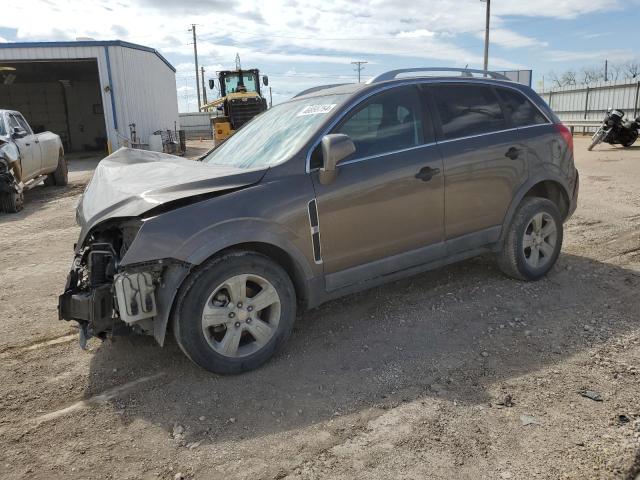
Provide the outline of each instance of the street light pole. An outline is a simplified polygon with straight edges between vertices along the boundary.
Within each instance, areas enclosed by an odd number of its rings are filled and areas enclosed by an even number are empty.
[[[484,70],[488,72],[488,66],[489,44],[490,20],[490,0],[480,0],[486,3],[486,20],[485,33],[484,56]]]

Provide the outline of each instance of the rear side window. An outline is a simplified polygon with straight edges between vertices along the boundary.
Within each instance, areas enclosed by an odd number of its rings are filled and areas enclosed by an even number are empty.
[[[522,93],[509,89],[497,89],[498,94],[505,107],[506,113],[510,118],[514,127],[519,127],[543,124],[549,122],[532,103]]]
[[[417,146],[424,144],[424,133],[422,103],[418,88],[411,86],[395,88],[373,96],[358,107],[344,119],[334,132],[348,135],[353,141],[356,147],[356,151],[351,158],[361,158],[374,155],[379,155]]]
[[[441,122],[444,139],[451,139],[491,132],[506,129],[506,121],[499,102],[491,88],[485,86],[463,85],[437,85],[433,87],[433,97]]]
[[[7,131],[5,127],[5,122],[2,114],[0,114],[0,134],[1,136],[5,136],[7,135]]]

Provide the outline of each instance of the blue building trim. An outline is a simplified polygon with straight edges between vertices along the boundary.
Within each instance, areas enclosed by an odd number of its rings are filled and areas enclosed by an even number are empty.
[[[109,50],[108,46],[105,45],[104,48],[106,58],[107,72],[108,79],[109,83],[109,87],[110,91],[109,92],[111,103],[113,119],[114,128],[117,132],[118,128],[117,115],[115,103],[115,99],[114,95],[112,78],[110,61]]]
[[[89,41],[71,41],[49,42],[12,42],[0,43],[0,49],[21,48],[46,48],[101,47],[115,46],[148,52],[154,54],[174,72],[177,72],[171,63],[156,50],[152,48],[132,43],[119,40],[101,41],[91,40]]]

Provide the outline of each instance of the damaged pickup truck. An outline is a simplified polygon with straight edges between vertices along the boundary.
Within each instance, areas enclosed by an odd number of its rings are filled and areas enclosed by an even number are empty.
[[[470,78],[465,70],[460,78],[398,78],[392,71],[368,83],[315,88],[259,115],[198,162],[141,150],[121,149],[100,162],[77,208],[77,220],[82,229],[64,293],[59,298],[59,318],[80,322],[82,344],[91,336],[104,338],[123,329],[152,335],[161,346],[171,329],[180,347],[193,362],[215,373],[237,373],[260,366],[280,348],[292,331],[296,312],[340,296],[477,255],[494,252],[504,273],[521,280],[538,280],[552,268],[561,250],[563,222],[575,211],[579,178],[573,163],[571,135],[544,102],[530,88],[502,79]]]
[[[0,210],[9,213],[15,213],[22,210],[24,202],[24,192],[44,180],[46,186],[63,186],[67,184],[67,165],[60,136],[50,132],[34,133],[25,119],[20,112],[0,109]]]

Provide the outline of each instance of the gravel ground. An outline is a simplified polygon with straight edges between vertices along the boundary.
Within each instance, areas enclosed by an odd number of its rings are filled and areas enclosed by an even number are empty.
[[[581,173],[580,208],[566,226],[565,245],[560,260],[548,278],[535,283],[523,283],[504,278],[489,257],[482,257],[335,301],[303,314],[285,351],[261,369],[240,376],[222,377],[208,374],[189,363],[172,340],[162,349],[149,338],[125,337],[102,343],[92,339],[87,352],[78,348],[76,331],[71,324],[57,320],[56,307],[78,233],[73,210],[95,161],[74,159],[69,187],[37,188],[28,193],[23,213],[0,216],[0,320],[0,467],[2,478],[199,479],[392,479],[640,479],[640,158],[640,146],[625,150],[605,145],[587,153],[585,138],[576,138],[576,161]]]

